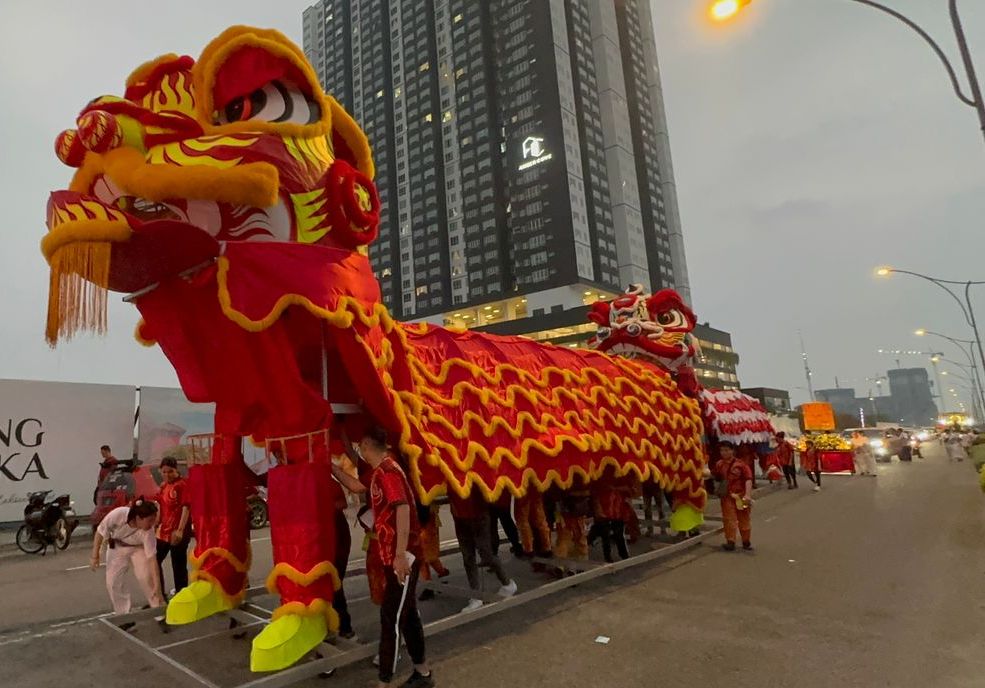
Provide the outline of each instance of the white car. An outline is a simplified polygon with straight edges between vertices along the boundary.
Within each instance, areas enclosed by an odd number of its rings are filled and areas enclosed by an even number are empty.
[[[890,452],[890,448],[884,438],[885,429],[879,428],[870,428],[851,428],[843,431],[843,436],[849,441],[851,441],[854,433],[859,432],[868,439],[874,456],[878,459],[886,460],[891,456]]]

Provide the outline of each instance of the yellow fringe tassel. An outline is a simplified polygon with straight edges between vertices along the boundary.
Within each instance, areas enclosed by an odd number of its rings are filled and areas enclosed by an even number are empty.
[[[46,336],[49,345],[54,346],[59,338],[70,338],[82,329],[103,335],[107,328],[107,290],[110,266],[111,244],[107,242],[74,242],[60,247],[49,256],[50,276]]]

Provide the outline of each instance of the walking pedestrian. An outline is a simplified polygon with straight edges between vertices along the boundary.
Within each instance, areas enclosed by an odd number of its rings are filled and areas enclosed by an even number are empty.
[[[778,464],[781,467],[788,489],[798,489],[796,468],[794,460],[794,447],[786,438],[785,432],[776,432],[775,438],[777,445],[775,453]]]
[[[505,490],[496,502],[489,505],[491,546],[494,554],[498,555],[500,543],[499,526],[502,525],[503,530],[510,544],[510,550],[513,555],[518,558],[523,554],[523,550],[517,526],[512,515],[512,495]]]
[[[852,433],[852,444],[856,471],[859,475],[876,477],[876,471],[875,458],[871,447],[870,440],[861,432],[857,430]]]
[[[510,597],[516,593],[517,585],[505,572],[501,562],[492,549],[489,535],[490,531],[490,513],[487,505],[477,490],[467,497],[462,497],[452,492],[450,496],[451,511],[464,565],[472,596],[462,611],[467,612],[473,611],[483,606],[482,594],[483,584],[479,566],[487,567],[495,574],[501,585],[497,595],[504,597]]]
[[[626,501],[625,496],[609,473],[593,482],[591,491],[594,520],[588,539],[590,547],[596,538],[601,538],[604,560],[609,563],[613,562],[612,545],[614,544],[620,559],[627,559],[629,555],[625,535],[625,523],[623,516]]]
[[[752,550],[751,537],[752,478],[751,470],[746,462],[736,457],[734,444],[728,441],[724,441],[718,444],[720,458],[715,467],[715,473],[720,482],[717,490],[721,503],[725,542],[722,546],[726,551],[734,551],[736,547],[736,534],[740,536],[744,550]]]
[[[381,634],[379,644],[379,659],[378,688],[386,688],[391,685],[398,657],[397,653],[402,635],[414,665],[412,676],[401,685],[405,688],[426,688],[434,685],[432,673],[426,662],[423,627],[416,605],[416,587],[421,565],[421,554],[415,501],[406,475],[389,447],[385,429],[373,427],[358,442],[356,452],[372,469],[370,480],[369,497],[373,513],[373,528],[377,537],[380,558],[385,569],[385,584],[383,602],[380,611]],[[367,491],[361,482],[333,464],[333,475],[350,491],[358,493]]]
[[[899,443],[898,454],[900,461],[908,462],[912,462],[912,447],[910,441],[910,434],[901,428],[897,428],[896,433]]]
[[[175,593],[188,586],[187,555],[190,536],[190,497],[186,482],[179,473],[176,459],[170,456],[160,459],[159,471],[164,481],[161,486],[158,498],[160,521],[157,527],[156,540],[156,559],[162,591],[165,589],[162,565],[165,558],[170,557],[174,589]]]
[[[948,458],[952,461],[963,461],[967,456],[967,450],[965,444],[965,436],[958,430],[953,428],[948,430],[944,437],[944,444]]]
[[[102,546],[106,543],[106,585],[115,615],[128,614],[131,610],[131,598],[126,579],[126,575],[131,568],[149,605],[154,608],[163,607],[164,603],[156,559],[157,550],[154,529],[158,514],[157,503],[139,498],[130,506],[118,507],[109,512],[101,521],[94,536],[90,567],[94,570],[99,569]],[[125,630],[133,627],[133,621],[120,626]]]
[[[800,464],[808,478],[814,485],[813,491],[818,493],[821,489],[821,469],[819,451],[814,447],[811,435],[804,436],[805,447],[800,454]]]

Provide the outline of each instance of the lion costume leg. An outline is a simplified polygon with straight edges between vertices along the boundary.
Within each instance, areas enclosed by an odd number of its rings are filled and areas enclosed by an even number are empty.
[[[341,489],[332,476],[325,434],[274,441],[281,463],[268,472],[268,497],[274,565],[266,583],[268,591],[281,596],[281,605],[273,612],[272,621],[253,641],[250,666],[253,671],[272,671],[291,666],[323,641],[327,634],[338,630],[339,618],[331,602],[341,583],[335,565],[335,503],[341,496]]]
[[[248,468],[244,465],[240,445],[241,437],[218,433],[213,439],[209,462],[190,467],[188,481],[191,500],[191,515],[195,535],[196,545],[191,557],[191,584],[177,593],[168,605],[166,616],[167,623],[174,625],[188,624],[234,607],[242,602],[247,584],[247,574],[250,562],[249,527],[246,506],[246,494],[250,485]]]

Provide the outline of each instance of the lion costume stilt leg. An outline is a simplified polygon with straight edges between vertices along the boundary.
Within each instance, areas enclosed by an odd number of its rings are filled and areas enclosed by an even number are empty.
[[[191,558],[191,585],[180,591],[167,605],[166,622],[173,625],[188,624],[237,606],[243,599],[247,585],[247,574],[250,562],[249,528],[246,510],[247,468],[243,463],[239,436],[216,435],[212,443],[209,463],[190,467],[188,480],[191,497],[191,512],[196,542]]]

